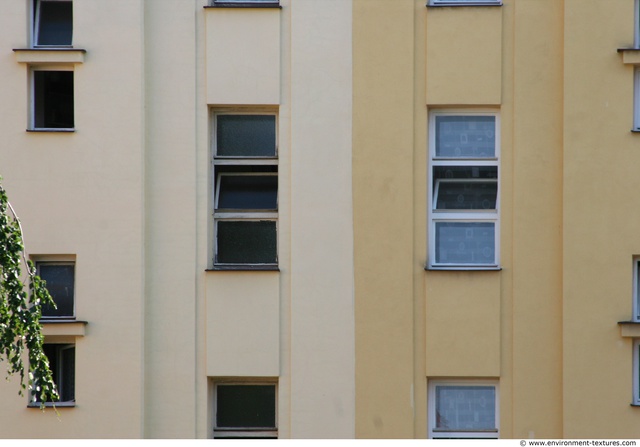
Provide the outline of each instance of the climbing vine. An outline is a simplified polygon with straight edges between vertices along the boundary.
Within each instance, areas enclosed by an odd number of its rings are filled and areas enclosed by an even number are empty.
[[[23,395],[27,389],[31,399],[43,408],[45,403],[58,401],[58,395],[48,360],[43,350],[43,336],[40,321],[43,303],[55,305],[43,281],[36,273],[35,266],[26,258],[22,231],[20,222],[7,198],[5,189],[0,184],[0,362],[7,361],[7,378],[15,374],[19,375],[20,379],[19,395]],[[25,381],[25,367],[23,361],[25,351],[28,356],[28,375]],[[24,277],[22,271],[23,267],[26,272]]]

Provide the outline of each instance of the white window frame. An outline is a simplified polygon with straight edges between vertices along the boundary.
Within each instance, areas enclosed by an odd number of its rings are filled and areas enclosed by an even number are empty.
[[[75,105],[76,100],[75,95],[75,71],[73,66],[65,65],[46,65],[44,66],[31,66],[29,72],[29,114],[28,129],[34,131],[69,132],[75,130],[75,123],[76,119],[75,114]],[[74,123],[73,127],[36,127],[36,88],[35,73],[40,71],[45,72],[67,71],[73,73],[73,112],[73,119]]]
[[[428,436],[430,439],[447,438],[469,438],[474,439],[478,438],[493,439],[499,438],[500,430],[500,410],[499,385],[497,380],[469,380],[453,379],[449,380],[445,379],[429,380],[428,387],[428,413],[427,417],[428,421]],[[467,431],[445,430],[436,428],[436,386],[492,386],[495,390],[495,423],[496,427],[494,429],[477,431]]]
[[[31,32],[32,44],[32,48],[70,48],[74,45],[61,45],[57,44],[51,45],[43,45],[38,43],[40,27],[40,7],[43,2],[68,2],[73,4],[73,0],[33,0],[32,4],[34,9],[32,17],[31,26],[32,34]],[[73,14],[71,18],[71,22],[72,34],[73,32]]]
[[[428,194],[428,220],[429,224],[428,237],[429,249],[428,268],[433,269],[483,270],[492,269],[498,269],[500,264],[500,162],[500,119],[498,111],[474,110],[432,110],[429,115],[429,135],[428,139],[429,147]],[[479,209],[475,210],[436,210],[436,203],[440,179],[436,179],[436,185],[434,186],[433,177],[435,168],[444,166],[461,167],[495,167],[498,174],[496,181],[498,185],[496,197],[496,207],[492,210]],[[436,118],[440,116],[491,116],[495,118],[495,145],[493,157],[448,157],[436,156]],[[450,263],[436,262],[436,225],[440,222],[482,223],[494,223],[494,263]],[[473,179],[462,179],[466,182],[473,182]],[[490,179],[478,179],[489,183]]]
[[[40,276],[40,270],[42,265],[56,265],[73,266],[74,270],[73,301],[73,310],[71,315],[55,316],[42,316],[41,319],[42,321],[51,320],[71,320],[76,318],[76,283],[75,285],[76,276],[75,278],[76,273],[75,269],[76,265],[75,261],[57,260],[37,260],[36,263],[36,270],[38,275]]]
[[[502,5],[502,0],[429,0],[429,5],[432,6],[483,6]]]
[[[633,288],[632,311],[632,321],[636,322],[640,322],[640,256],[635,256],[633,259]]]
[[[272,108],[265,109],[261,108],[231,108],[227,109],[213,109],[211,127],[212,167],[211,186],[213,190],[213,209],[212,242],[213,264],[214,268],[245,268],[258,267],[277,268],[278,264],[279,227],[278,222],[278,209],[272,210],[217,210],[222,175],[258,175],[267,176],[272,175],[278,177],[278,172],[225,172],[220,168],[224,166],[234,166],[238,167],[245,166],[278,166],[278,134],[279,120],[278,113]],[[275,221],[276,235],[276,261],[272,263],[228,263],[218,262],[218,224],[221,221]],[[222,115],[269,115],[275,117],[275,156],[217,156],[217,117]]]
[[[632,388],[633,392],[632,405],[640,406],[640,339],[634,339],[633,342],[633,381]]]
[[[639,132],[640,128],[640,66],[634,66],[634,110],[633,129]]]
[[[279,391],[277,381],[259,380],[223,380],[215,381],[213,385],[213,435],[215,439],[252,438],[261,438],[270,437],[278,438],[278,428],[279,424],[278,419],[278,401]],[[248,428],[244,429],[239,427],[236,431],[226,427],[217,427],[217,408],[218,398],[217,400],[218,388],[220,385],[225,386],[232,386],[236,385],[247,386],[273,386],[275,395],[274,409],[275,413],[275,427],[270,430],[263,430],[252,428]]]

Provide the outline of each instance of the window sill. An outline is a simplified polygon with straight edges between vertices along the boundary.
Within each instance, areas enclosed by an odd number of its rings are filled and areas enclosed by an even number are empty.
[[[278,265],[272,264],[236,264],[234,265],[230,264],[228,265],[214,265],[214,267],[210,269],[204,270],[208,272],[223,271],[280,271]]]
[[[620,332],[622,337],[631,338],[640,338],[640,321],[619,321],[618,324],[620,328]]]
[[[282,6],[277,2],[252,2],[248,1],[246,2],[222,2],[214,3],[208,6],[204,6],[205,9],[226,8],[249,8],[272,9],[282,9]]]
[[[55,47],[53,48],[35,48],[13,49],[17,62],[31,64],[53,64],[57,63],[62,64],[75,64],[84,62],[86,51],[85,49],[73,48]]]
[[[68,402],[47,402],[44,404],[45,408],[72,408],[76,406],[76,405],[75,401],[72,401]],[[31,402],[27,405],[27,408],[41,409],[40,402],[35,402],[31,403]]]
[[[499,266],[428,266],[428,265],[424,267],[425,271],[501,271],[503,267]]]
[[[35,128],[33,129],[26,129],[27,132],[40,133],[44,132],[45,133],[73,133],[76,131],[75,128]]]
[[[86,332],[85,330],[88,323],[89,322],[69,319],[51,319],[41,318],[40,322],[41,322],[43,329],[43,334],[45,337],[66,336],[76,337],[81,336],[85,336]]]
[[[622,60],[623,64],[636,65],[640,65],[640,48],[617,48],[617,52],[622,54]]]

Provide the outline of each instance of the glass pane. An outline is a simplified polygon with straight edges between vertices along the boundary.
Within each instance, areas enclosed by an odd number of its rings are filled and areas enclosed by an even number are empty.
[[[495,405],[496,401],[495,387],[491,386],[436,386],[436,428],[452,430],[489,430],[496,429],[496,423],[495,419],[496,409]]]
[[[278,178],[274,175],[265,176],[257,175],[220,175],[219,194],[218,198],[217,209],[262,209],[277,210],[277,194]]]
[[[72,1],[39,1],[39,24],[37,45],[72,45]]]
[[[449,264],[495,264],[495,223],[491,222],[436,222],[435,247],[436,263]]]
[[[277,264],[277,238],[275,221],[217,221],[217,252],[216,263],[239,264]]]
[[[498,186],[496,181],[452,181],[442,180],[438,182],[437,194],[435,206],[436,209],[457,210],[496,210],[497,188]]]
[[[440,115],[435,118],[436,127],[435,132],[436,143],[435,154],[438,157],[469,158],[478,158],[495,157],[496,137],[495,133],[496,127],[495,116],[456,116]]]
[[[276,385],[217,385],[216,428],[276,428],[275,404]]]
[[[36,128],[74,128],[73,71],[34,71],[34,124]]]
[[[276,156],[276,120],[274,115],[217,115],[217,131],[216,140],[217,156],[236,156],[241,157],[272,156]]]
[[[42,315],[48,317],[62,317],[66,316],[70,317],[74,316],[74,264],[60,264],[38,263],[39,276],[46,281],[46,285],[47,289],[53,298],[57,306],[57,310],[48,305],[42,307]]]

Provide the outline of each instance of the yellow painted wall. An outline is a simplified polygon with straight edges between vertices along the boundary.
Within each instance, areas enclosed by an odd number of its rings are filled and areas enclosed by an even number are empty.
[[[414,91],[414,0],[399,0],[392,2],[354,0],[353,59],[354,110],[353,115],[353,184],[356,320],[356,436],[368,438],[410,438],[414,436],[413,398],[414,388],[414,320],[413,277],[415,268],[413,236],[413,211]]]

